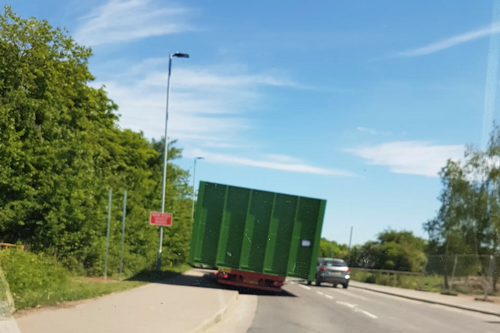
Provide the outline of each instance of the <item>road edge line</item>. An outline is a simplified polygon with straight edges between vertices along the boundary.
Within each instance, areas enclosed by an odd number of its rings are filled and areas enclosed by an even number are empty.
[[[229,314],[234,307],[234,303],[236,303],[238,299],[239,294],[237,291],[233,291],[233,294],[227,302],[216,314],[209,318],[205,320],[194,328],[188,331],[188,333],[199,333],[203,332],[207,330],[218,323]]]
[[[383,294],[394,296],[427,303],[440,305],[459,309],[474,312],[490,315],[496,316],[500,317],[500,313],[492,312],[485,310],[478,309],[457,305],[452,304],[429,300],[421,298],[403,295],[386,291],[378,290],[356,285],[350,284],[350,287],[360,289],[362,289]]]

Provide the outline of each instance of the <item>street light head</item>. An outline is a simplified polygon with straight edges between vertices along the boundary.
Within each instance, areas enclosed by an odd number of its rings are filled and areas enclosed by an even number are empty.
[[[172,55],[173,57],[184,58],[189,58],[189,54],[177,52]]]

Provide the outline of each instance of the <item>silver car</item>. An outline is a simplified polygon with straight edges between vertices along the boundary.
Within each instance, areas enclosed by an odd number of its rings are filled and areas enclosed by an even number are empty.
[[[348,288],[350,276],[348,267],[344,260],[331,258],[318,258],[317,266],[316,271],[316,285],[320,286],[319,285],[323,282],[333,283],[333,287],[337,287],[338,283],[342,285],[344,289]]]

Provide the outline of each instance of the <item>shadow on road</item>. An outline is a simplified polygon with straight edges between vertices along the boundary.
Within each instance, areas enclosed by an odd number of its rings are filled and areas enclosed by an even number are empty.
[[[342,286],[343,285],[338,284],[337,287],[333,287],[333,284],[329,283],[323,282],[319,286],[314,283],[310,285],[309,285],[305,282],[297,282],[302,285],[312,287],[325,288],[329,288],[336,289],[334,288],[343,289]]]
[[[180,273],[169,271],[144,270],[143,270],[137,274],[127,279],[127,281],[134,281],[154,283],[160,283],[167,280],[181,275],[181,273]]]
[[[500,321],[486,321],[486,323],[493,324],[500,324]]]
[[[246,295],[269,296],[274,297],[297,297],[293,294],[284,290],[278,293],[274,292],[234,286],[224,285],[218,284],[212,270],[208,270],[196,269],[199,273],[199,275],[184,275],[179,273],[164,271],[160,272],[154,271],[144,271],[127,280],[134,281],[139,281],[153,283],[159,283],[169,285],[185,286],[190,287],[206,288],[237,291],[241,294]]]

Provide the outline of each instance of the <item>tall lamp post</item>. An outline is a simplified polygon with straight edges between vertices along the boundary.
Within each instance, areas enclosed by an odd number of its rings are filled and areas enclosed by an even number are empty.
[[[182,58],[189,58],[188,54],[177,52],[169,55],[169,62],[167,83],[166,104],[165,130],[164,137],[165,140],[164,145],[164,154],[162,184],[161,212],[163,213],[165,209],[165,203],[166,181],[167,170],[168,138],[167,136],[168,122],[169,94],[170,94],[170,79],[171,75],[172,61],[173,57]],[[158,253],[157,256],[156,269],[159,270],[161,269],[161,257],[162,253],[163,233],[163,226],[160,226],[159,235]]]
[[[193,189],[192,206],[192,212],[191,216],[194,222],[194,205],[196,195],[195,188],[195,184],[196,168],[196,164],[197,160],[200,160],[205,158],[203,157],[198,157],[194,158],[193,176]]]

